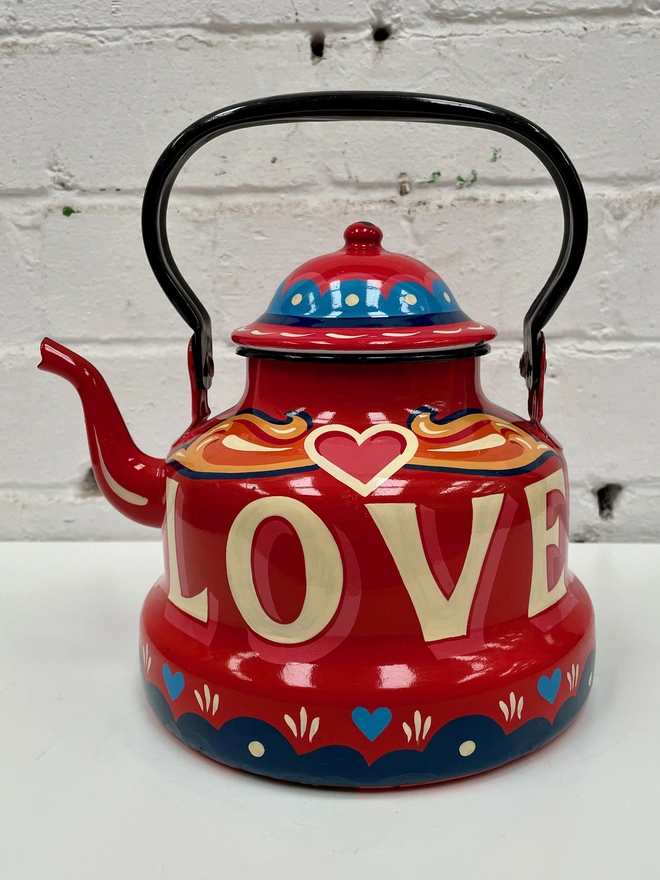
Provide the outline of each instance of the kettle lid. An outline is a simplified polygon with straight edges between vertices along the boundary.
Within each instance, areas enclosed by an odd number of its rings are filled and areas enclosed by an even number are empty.
[[[335,252],[309,260],[288,276],[279,286],[266,312],[254,322],[235,331],[231,337],[240,347],[303,355],[329,356],[345,354],[369,356],[399,353],[411,354],[471,347],[492,339],[496,334],[495,328],[474,322],[461,310],[449,288],[439,275],[416,259],[387,251],[381,246],[382,231],[368,221],[350,224],[344,234],[345,246]]]

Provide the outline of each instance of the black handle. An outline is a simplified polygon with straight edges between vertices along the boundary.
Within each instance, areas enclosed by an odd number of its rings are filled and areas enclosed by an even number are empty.
[[[199,390],[210,387],[213,373],[211,321],[207,311],[184,279],[174,260],[168,243],[166,217],[171,189],[182,167],[199,148],[217,136],[243,128],[269,124],[369,119],[443,123],[489,129],[508,135],[530,149],[543,163],[552,176],[560,195],[564,218],[564,231],[560,254],[550,276],[525,316],[523,328],[524,353],[520,363],[531,396],[540,397],[544,364],[544,339],[541,331],[565,296],[577,273],[586,247],[588,220],[586,200],[578,174],[564,151],[547,133],[522,116],[489,104],[423,94],[359,91],[355,92],[316,92],[277,96],[237,104],[200,118],[178,135],[163,152],[150,175],[143,200],[142,229],[146,253],[157,280],[176,309],[193,330],[192,351]],[[540,400],[536,401],[534,420],[540,418]]]

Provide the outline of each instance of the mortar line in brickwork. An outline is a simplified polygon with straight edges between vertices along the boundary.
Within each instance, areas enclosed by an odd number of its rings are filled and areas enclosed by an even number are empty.
[[[648,352],[652,353],[660,350],[660,337],[611,337],[605,338],[596,336],[588,337],[577,337],[567,334],[556,335],[548,331],[546,337],[548,348],[548,360],[551,360],[553,353],[564,355],[568,353],[578,356],[593,357],[607,357],[611,355],[637,355]],[[519,352],[515,346],[515,340],[510,337],[502,336],[505,346],[501,346],[496,342],[492,343],[493,347],[493,354],[519,356]]]
[[[466,188],[459,187],[452,181],[436,185],[431,189],[425,187],[423,181],[412,181],[413,191],[404,198],[393,192],[398,188],[397,180],[383,179],[374,181],[330,180],[321,189],[316,183],[270,185],[240,184],[235,187],[221,186],[192,186],[180,185],[175,188],[172,198],[183,197],[207,200],[222,196],[224,202],[218,206],[218,212],[233,202],[241,201],[243,197],[292,195],[293,199],[261,202],[249,197],[247,201],[252,206],[265,205],[270,211],[289,210],[296,197],[305,202],[350,204],[357,201],[364,205],[365,199],[343,194],[345,190],[372,194],[372,201],[379,204],[385,201],[406,207],[423,205],[427,202],[435,204],[438,195],[461,202],[478,200],[484,192],[492,200],[502,195],[512,200],[523,197],[529,200],[557,200],[556,190],[551,181],[544,178],[490,178],[480,177],[477,185]],[[119,192],[103,191],[117,188],[113,187],[72,188],[64,190],[59,188],[39,186],[0,189],[0,201],[33,200],[48,211],[57,212],[74,200],[89,206],[122,206],[140,208],[144,191],[142,187],[121,187]],[[639,175],[598,175],[580,174],[588,197],[613,198],[624,196],[660,195],[660,179]]]
[[[584,34],[584,22],[592,23],[601,30],[609,26],[651,24],[657,23],[656,13],[642,8],[623,7],[619,9],[583,8],[575,10],[564,9],[560,12],[535,13],[531,16],[528,8],[506,13],[476,13],[474,18],[451,17],[451,12],[443,18],[427,16],[424,24],[446,29],[429,34],[428,29],[419,32],[413,27],[406,31],[406,36],[415,37],[439,38],[450,37],[479,37],[492,34],[509,36],[542,34],[558,32],[566,32],[563,25],[568,25],[572,30],[566,33],[567,36]],[[448,30],[451,26],[463,28],[461,33]],[[489,30],[471,29],[476,26],[486,25]],[[509,25],[515,26],[510,30]]]
[[[284,193],[299,195],[308,195],[321,202],[335,190],[351,189],[358,191],[390,191],[383,197],[394,198],[391,194],[398,186],[396,180],[385,179],[372,181],[343,180],[339,178],[328,181],[322,189],[316,183],[282,184],[270,186],[255,184],[239,184],[235,186],[194,186],[178,185],[174,191],[174,197],[183,196],[204,198],[221,196],[225,198],[240,197],[244,195],[280,195]],[[84,199],[97,204],[109,203],[113,204],[137,198],[141,200],[144,192],[144,188],[122,186],[120,192],[99,192],[100,188],[82,189],[74,187],[65,190],[47,187],[0,189],[0,199],[38,198],[47,201],[47,205],[55,210],[72,198]],[[509,181],[502,178],[489,180],[480,179],[477,192],[484,189],[498,191],[502,189],[514,193],[520,190],[528,194],[530,188],[555,194],[554,185],[542,178],[516,179]],[[469,193],[452,182],[436,184],[432,190],[422,188],[424,181],[412,181],[413,187],[419,186],[418,194],[433,198],[433,194],[441,192],[445,195],[455,193],[457,198],[473,198],[474,188]],[[409,198],[405,203],[396,197],[396,203],[409,205]],[[583,183],[590,183],[589,177],[582,176]]]
[[[145,360],[150,358],[159,361],[166,357],[175,357],[180,360],[184,359],[189,336],[184,334],[179,340],[175,337],[163,339],[145,337],[126,339],[95,339],[91,337],[74,339],[58,333],[58,342],[67,346],[78,345],[85,348],[80,354],[91,360],[96,357],[109,357],[121,359],[125,355],[136,356]],[[0,346],[0,364],[6,359],[24,358],[30,361],[38,361],[38,341],[31,341],[16,345]],[[222,344],[219,338],[216,346],[222,354]],[[234,348],[232,343],[232,354]]]
[[[169,24],[154,23],[150,24],[123,24],[79,26],[52,28],[0,28],[0,47],[3,40],[18,39],[28,41],[36,41],[44,37],[88,37],[92,39],[109,34],[113,35],[113,40],[103,45],[111,46],[122,45],[115,37],[123,34],[134,39],[123,41],[140,43],[152,40],[154,35],[159,35],[168,40],[176,40],[183,36],[193,36],[199,34],[201,39],[207,38],[211,35],[252,38],[254,36],[276,37],[280,35],[299,34],[309,37],[310,31],[332,29],[337,35],[362,32],[371,34],[373,22],[369,21],[342,22],[310,19],[302,21],[286,21],[264,22],[243,21],[229,24],[206,22],[181,22]]]
[[[618,346],[636,348],[640,346],[654,346],[660,343],[660,328],[657,336],[607,335],[607,331],[601,334],[594,332],[590,334],[584,331],[576,331],[572,329],[568,331],[554,331],[551,324],[544,331],[548,346],[556,345],[562,348],[567,345],[592,346],[606,353],[611,346]],[[520,333],[504,330],[499,332],[496,340],[491,343],[494,351],[500,351],[509,350],[509,346],[521,343],[522,339]],[[506,350],[500,343],[506,343]]]
[[[174,42],[184,36],[198,37],[199,41],[208,43],[209,37],[244,37],[247,41],[259,36],[269,41],[278,36],[299,35],[306,37],[313,31],[326,31],[336,37],[347,35],[363,35],[370,38],[375,18],[362,21],[343,21],[324,19],[262,22],[246,21],[228,23],[214,22],[138,23],[115,21],[109,25],[100,25],[34,28],[17,26],[0,28],[0,52],[5,44],[13,49],[16,43],[37,45],[45,37],[71,41],[77,37],[96,41],[103,39],[103,45],[111,48],[125,44],[152,43],[155,37]],[[578,36],[584,32],[584,22],[592,22],[599,27],[646,24],[653,25],[658,23],[653,11],[638,5],[616,9],[597,7],[540,12],[531,16],[527,8],[504,13],[500,11],[452,15],[450,11],[444,10],[444,16],[423,16],[423,31],[421,23],[407,28],[405,16],[393,16],[394,36],[399,38],[432,39],[468,38],[495,35],[510,35],[561,32],[568,26]],[[105,42],[108,33],[113,39]],[[481,26],[489,28],[486,33]]]

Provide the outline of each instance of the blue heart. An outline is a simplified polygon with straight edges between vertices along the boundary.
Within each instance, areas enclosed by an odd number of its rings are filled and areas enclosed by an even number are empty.
[[[168,693],[171,700],[176,700],[183,690],[185,683],[183,673],[179,671],[173,674],[168,664],[163,664],[162,671],[163,679]]]
[[[537,688],[539,693],[545,700],[551,704],[555,702],[561,683],[561,671],[558,667],[554,671],[551,677],[541,676],[537,684]]]
[[[363,707],[358,707],[353,710],[351,718],[360,731],[372,742],[381,734],[390,723],[392,719],[392,713],[388,708],[382,707],[376,709],[373,713],[369,713],[367,709]]]

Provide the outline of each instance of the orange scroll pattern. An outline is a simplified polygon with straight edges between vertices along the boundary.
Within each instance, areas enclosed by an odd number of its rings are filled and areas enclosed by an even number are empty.
[[[246,410],[228,418],[213,426],[186,446],[179,448],[170,455],[168,462],[178,470],[194,478],[227,478],[257,475],[274,475],[311,469],[315,466],[304,451],[304,438],[312,426],[311,418],[305,412],[289,412],[283,420],[276,419],[258,410]]]
[[[419,443],[417,451],[407,467],[447,471],[465,471],[484,474],[504,474],[519,473],[534,469],[551,456],[557,455],[552,448],[520,427],[493,415],[474,410],[456,414],[438,420],[436,411],[429,407],[422,407],[411,415],[408,425],[418,438]]]
[[[190,443],[175,450],[167,460],[173,467],[188,476],[197,479],[256,477],[315,470],[318,466],[305,451],[305,438],[315,430],[310,416],[302,411],[290,411],[282,420],[257,410],[245,410],[214,425]],[[468,410],[439,419],[435,410],[429,407],[421,407],[411,414],[407,426],[417,443],[416,452],[403,467],[410,469],[461,472],[490,475],[522,473],[536,468],[549,457],[558,455],[554,449],[520,427],[501,418],[481,411]]]

